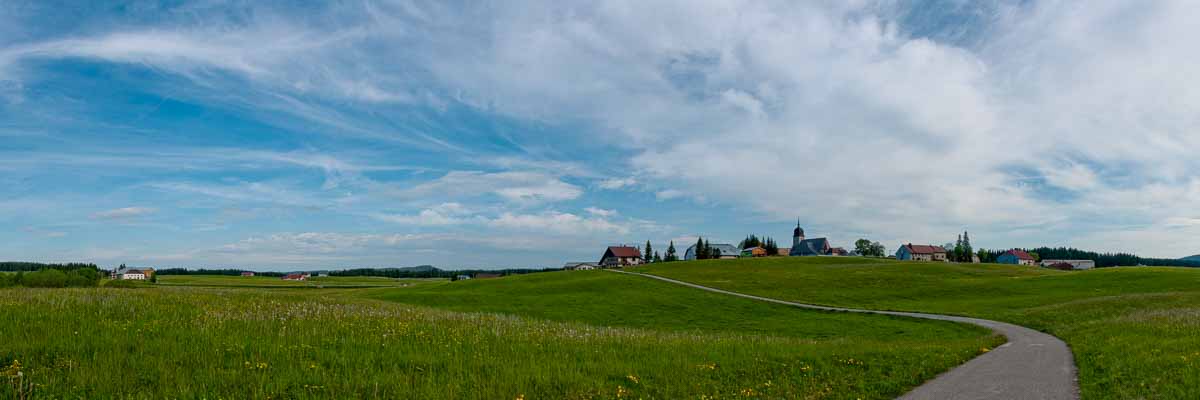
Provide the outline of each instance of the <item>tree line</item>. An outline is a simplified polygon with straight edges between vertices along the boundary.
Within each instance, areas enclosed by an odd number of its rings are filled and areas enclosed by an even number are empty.
[[[0,262],[0,271],[5,272],[17,272],[21,271],[28,272],[32,272],[47,269],[54,269],[62,271],[67,271],[88,268],[95,270],[100,270],[95,264],[89,263],[75,263],[55,264],[28,262],[13,262]]]
[[[1018,249],[1027,252],[1038,262],[1045,259],[1056,260],[1091,260],[1095,262],[1097,267],[1136,266],[1169,266],[1200,267],[1200,261],[1192,261],[1176,259],[1147,258],[1127,253],[1102,253],[1065,247],[1042,247]],[[1008,250],[993,250],[981,249],[978,253],[981,262],[990,263],[996,262],[996,258]]]
[[[20,286],[42,288],[85,287],[95,287],[99,284],[102,274],[94,265],[86,264],[43,264],[42,268],[32,271],[25,270],[28,265],[24,265],[14,273],[10,270],[0,274],[0,287]],[[35,264],[33,263],[17,263],[21,264]]]

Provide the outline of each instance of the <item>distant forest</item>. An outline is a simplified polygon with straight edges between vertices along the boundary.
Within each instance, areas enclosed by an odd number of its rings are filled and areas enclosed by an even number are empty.
[[[1151,266],[1169,266],[1200,267],[1200,261],[1175,259],[1144,258],[1132,254],[1122,253],[1101,253],[1063,247],[1054,248],[1046,247],[1021,249],[1031,254],[1036,254],[1039,261],[1047,259],[1094,260],[1097,267],[1136,266],[1140,265]],[[981,262],[995,262],[995,258],[1008,250],[979,250]]]
[[[33,272],[45,269],[52,269],[59,270],[64,272],[82,269],[87,269],[100,270],[95,264],[87,263],[45,264],[47,263],[19,262],[0,262],[0,272]]]

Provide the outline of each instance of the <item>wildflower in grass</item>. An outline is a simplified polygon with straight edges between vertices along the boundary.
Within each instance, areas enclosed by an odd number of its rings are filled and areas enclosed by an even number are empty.
[[[635,384],[639,384],[640,382],[639,378],[634,375],[630,374],[632,375],[628,375],[627,378],[628,380]]]
[[[515,399],[516,400],[523,400],[525,399],[525,395],[523,394],[518,394]]]
[[[981,353],[986,353],[990,351],[990,349],[986,347],[982,347],[980,350]]]

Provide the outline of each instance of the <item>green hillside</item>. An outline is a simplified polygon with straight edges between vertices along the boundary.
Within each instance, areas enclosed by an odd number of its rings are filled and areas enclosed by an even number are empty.
[[[1085,398],[1200,398],[1200,300],[1200,270],[1184,268],[1115,268],[1068,272],[1018,266],[904,262],[848,257],[844,258],[785,258],[720,260],[661,264],[636,270],[719,288],[787,300],[821,304],[894,310],[948,313],[1002,320],[1044,330],[1061,338],[1073,348],[1080,371],[1080,384]]]
[[[703,341],[731,335],[745,337],[749,344],[770,336],[793,343],[765,354],[752,347],[721,355],[723,368],[738,379],[722,385],[752,387],[767,373],[777,395],[794,394],[780,397],[891,398],[1002,341],[980,328],[957,324],[872,315],[811,311],[701,291],[641,277],[602,271],[580,271],[513,276],[500,279],[463,281],[398,290],[372,290],[370,297],[455,311],[497,313],[546,320],[581,323],[591,326],[621,327],[667,333],[685,333]],[[688,365],[677,365],[678,371],[645,371],[663,384],[679,379],[697,379],[687,374]],[[803,366],[823,370],[822,384],[814,385]],[[675,394],[696,397],[706,392],[687,390]],[[664,353],[645,355],[649,357],[665,357]]]

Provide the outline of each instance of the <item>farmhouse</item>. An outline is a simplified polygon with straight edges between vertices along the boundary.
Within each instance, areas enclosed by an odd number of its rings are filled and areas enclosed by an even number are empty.
[[[921,261],[947,261],[946,250],[939,246],[929,245],[916,245],[909,243],[900,247],[895,254],[896,260]]]
[[[728,244],[711,244],[708,246],[720,252],[719,259],[732,259],[737,258],[741,255],[741,251],[735,246]],[[684,260],[697,260],[696,245],[694,244],[685,251]]]
[[[798,221],[796,227],[793,232],[793,244],[788,254],[790,256],[820,256],[833,254],[833,248],[826,238],[820,238],[806,239],[804,231]]]
[[[1043,260],[1040,266],[1049,267],[1064,264],[1069,265],[1071,270],[1086,270],[1095,268],[1095,261],[1091,260]]]
[[[244,271],[239,274],[243,277],[254,277],[255,275],[255,273],[251,271]]]
[[[639,265],[643,262],[639,248],[626,246],[608,246],[599,263],[602,266],[607,268]]]
[[[996,258],[997,263],[1006,264],[1011,264],[1032,266],[1035,265],[1035,261],[1033,257],[1026,252],[1022,250],[1013,249],[1006,252]]]
[[[764,248],[757,246],[743,249],[741,253],[741,257],[762,257],[767,256],[767,252]]]
[[[148,277],[146,272],[141,270],[135,269],[128,269],[122,273],[121,278],[123,280],[146,280]]]
[[[281,278],[284,280],[305,281],[310,277],[310,273],[290,273]]]
[[[586,262],[569,262],[564,265],[563,269],[568,271],[579,270],[593,270],[600,267],[596,263]]]

